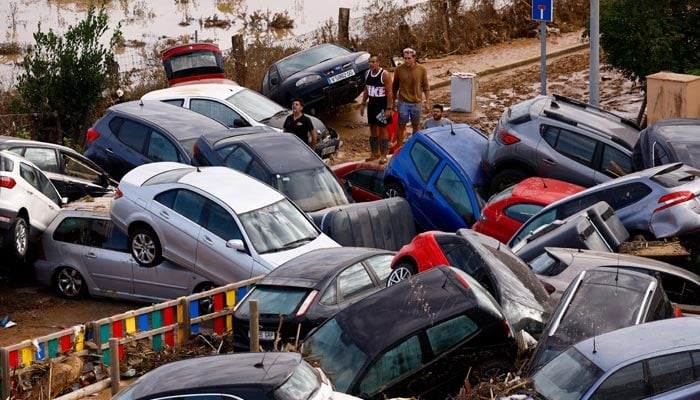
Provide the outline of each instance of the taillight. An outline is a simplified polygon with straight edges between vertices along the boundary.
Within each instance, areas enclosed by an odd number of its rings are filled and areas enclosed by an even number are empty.
[[[296,317],[300,317],[304,316],[313,302],[314,298],[315,299],[319,292],[316,289],[309,294],[299,308],[299,309],[296,314]]]
[[[0,179],[0,187],[4,188],[11,189],[16,185],[16,181],[11,177],[7,176],[1,176]]]
[[[496,137],[498,141],[506,145],[509,145],[514,144],[520,142],[519,138],[507,132],[502,130],[497,133]]]
[[[471,288],[469,282],[459,273],[455,273],[455,275],[462,284],[467,288]]]
[[[506,331],[507,336],[509,337],[513,337],[513,333],[512,330],[509,325],[508,321],[505,319],[502,320],[502,325]]]
[[[198,154],[199,152],[199,150],[197,144],[195,143],[193,147],[193,154]]]
[[[97,131],[92,128],[89,128],[87,131],[86,144],[90,144],[91,143],[99,137],[100,135]]]
[[[658,212],[678,204],[695,199],[695,193],[688,191],[679,191],[681,192],[676,192],[665,195],[659,198],[658,203],[663,205],[662,206],[654,210],[654,213]]]
[[[123,195],[122,191],[118,188],[117,188],[115,192],[114,200],[115,199],[117,199],[122,197]]]
[[[541,282],[543,286],[547,293],[551,295],[553,293],[556,291],[556,288],[552,285],[548,283],[544,282]]]
[[[682,311],[678,305],[674,304],[674,317],[681,317],[683,316]]]

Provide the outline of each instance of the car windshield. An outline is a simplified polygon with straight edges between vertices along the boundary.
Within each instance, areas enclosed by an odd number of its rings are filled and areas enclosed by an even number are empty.
[[[284,198],[276,203],[248,212],[240,214],[240,219],[249,238],[255,250],[260,254],[270,253],[287,250],[302,246],[318,237],[318,231],[311,221],[288,199]]]
[[[332,172],[324,167],[314,169],[294,172],[286,174],[277,174],[275,181],[274,186],[288,197],[305,212],[311,212],[334,206],[347,204],[348,200],[343,189]]]
[[[286,286],[274,286],[262,285],[255,287],[245,299],[239,304],[235,313],[237,317],[244,318],[249,317],[249,304],[251,300],[257,300],[259,305],[259,314],[285,315],[289,315],[295,312],[301,303],[306,297],[310,290],[305,288]]]
[[[352,337],[341,328],[335,319],[331,319],[317,330],[304,341],[301,353],[305,356],[310,356],[312,360],[318,362],[322,368],[333,382],[336,391],[347,392],[356,376],[367,361],[368,355],[359,348],[353,341]]]
[[[321,386],[321,381],[317,371],[310,365],[306,362],[302,360],[298,367],[284,383],[274,391],[275,393],[274,398],[282,400],[303,400],[311,398],[313,394],[317,392]]]
[[[531,218],[527,221],[522,226],[514,236],[509,244],[512,248],[523,240],[527,236],[532,232],[538,228],[542,226],[546,225],[552,222],[556,219],[557,209],[552,209],[542,214],[538,215]]]
[[[309,49],[309,50],[294,54],[287,58],[280,61],[277,65],[279,72],[283,79],[297,72],[333,58],[344,55],[349,54],[348,50],[338,46],[332,45],[324,45]]]
[[[574,347],[571,347],[567,350],[542,367],[533,377],[535,390],[546,399],[569,400],[579,400],[593,384],[605,373],[584,356]]]
[[[287,109],[259,93],[249,89],[244,89],[227,98],[226,101],[230,103],[258,122],[268,119],[279,113],[288,111]]]

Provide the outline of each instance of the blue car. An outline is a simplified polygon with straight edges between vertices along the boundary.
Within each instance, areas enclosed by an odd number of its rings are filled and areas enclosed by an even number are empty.
[[[365,73],[369,68],[369,53],[364,51],[357,52],[338,45],[326,43],[295,53],[280,60],[269,67],[262,80],[261,93],[267,97],[286,107],[290,107],[294,98],[301,98],[305,105],[306,112],[313,114],[315,110],[328,108],[353,102],[363,92],[365,83],[364,78]]]
[[[480,218],[480,213],[487,197],[490,180],[481,167],[481,155],[486,147],[488,140],[484,134],[467,124],[456,124],[447,126],[431,128],[414,133],[397,154],[392,157],[384,171],[384,197],[405,197],[409,203],[413,212],[416,225],[419,230],[437,230],[453,232],[461,228],[468,228]]]

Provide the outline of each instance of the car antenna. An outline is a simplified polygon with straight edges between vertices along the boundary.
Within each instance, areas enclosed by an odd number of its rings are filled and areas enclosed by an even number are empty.
[[[593,324],[593,338],[592,336],[593,344],[593,349],[592,353],[595,354],[597,353],[596,344],[596,337],[595,328],[595,324]]]
[[[543,188],[546,188],[544,189],[548,188],[545,180],[544,177],[540,177],[543,185]]]
[[[264,352],[263,356],[259,362],[254,364],[254,367],[257,368],[261,368],[261,369],[265,367],[264,363],[266,356],[268,352]]]
[[[456,134],[453,128],[453,124],[451,120],[450,121],[450,126],[451,132],[450,130],[451,135],[456,135]]]

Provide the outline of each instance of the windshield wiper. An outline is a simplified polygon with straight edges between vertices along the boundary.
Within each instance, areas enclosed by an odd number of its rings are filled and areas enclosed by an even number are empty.
[[[282,116],[289,112],[289,110],[285,109],[283,109],[268,117],[264,118],[259,121],[260,122],[264,123],[269,121],[274,118]]]
[[[306,237],[289,242],[284,245],[281,250],[284,250],[299,247],[302,245],[312,241],[317,237],[313,236],[309,236],[307,237]]]

